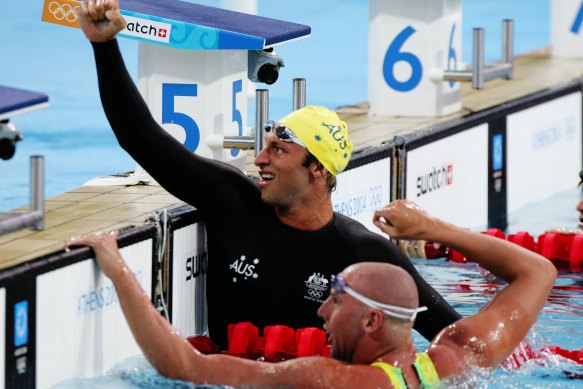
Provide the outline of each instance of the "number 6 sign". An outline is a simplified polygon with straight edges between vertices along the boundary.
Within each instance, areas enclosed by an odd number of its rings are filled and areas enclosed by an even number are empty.
[[[551,3],[551,30],[552,52],[553,56],[557,57],[574,58],[583,58],[583,0],[552,0]]]
[[[433,69],[450,69],[455,66],[456,59],[461,57],[461,0],[370,0],[369,41],[369,90],[370,112],[373,115],[404,116],[439,116],[448,114],[461,110],[461,89],[458,83],[433,82],[427,74]]]

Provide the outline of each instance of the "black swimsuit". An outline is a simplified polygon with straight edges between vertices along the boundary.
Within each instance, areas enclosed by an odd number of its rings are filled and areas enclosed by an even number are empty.
[[[225,347],[227,324],[250,320],[260,328],[270,324],[283,324],[296,328],[312,326],[321,327],[322,321],[315,313],[328,294],[330,275],[338,273],[350,264],[361,261],[384,261],[400,266],[412,275],[419,289],[421,303],[430,309],[418,316],[415,327],[425,338],[432,339],[440,330],[461,317],[422,278],[402,251],[386,239],[369,231],[359,223],[336,213],[328,225],[317,231],[299,231],[280,222],[273,207],[263,202],[257,184],[235,168],[224,163],[195,155],[184,147],[156,123],[126,69],[116,41],[93,44],[97,66],[100,93],[106,115],[121,146],[170,193],[198,209],[206,226],[208,247],[207,297],[210,336]]]

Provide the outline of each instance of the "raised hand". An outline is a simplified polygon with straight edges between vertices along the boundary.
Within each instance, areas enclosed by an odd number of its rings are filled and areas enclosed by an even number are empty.
[[[396,239],[405,239],[409,240],[416,239],[420,240],[424,239],[428,239],[427,232],[434,228],[440,222],[438,220],[429,216],[418,206],[410,201],[402,200],[398,200],[391,203],[385,207],[377,210],[374,215],[373,220],[374,224],[385,233]]]
[[[104,42],[114,39],[116,34],[125,28],[126,24],[125,20],[119,12],[119,4],[118,0],[84,0],[81,4],[81,10],[79,18],[80,26],[86,37],[93,42]]]

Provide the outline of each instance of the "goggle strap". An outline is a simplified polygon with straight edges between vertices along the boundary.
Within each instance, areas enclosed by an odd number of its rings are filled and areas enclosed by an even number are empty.
[[[343,291],[345,292],[358,300],[371,307],[380,310],[389,316],[405,320],[414,321],[418,313],[421,312],[426,311],[428,308],[424,306],[417,308],[408,308],[387,304],[380,303],[368,298],[349,287],[344,284]]]

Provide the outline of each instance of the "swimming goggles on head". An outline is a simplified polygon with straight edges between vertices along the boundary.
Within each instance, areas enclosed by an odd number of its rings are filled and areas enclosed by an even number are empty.
[[[264,124],[263,127],[264,131],[268,133],[273,131],[276,136],[281,140],[287,143],[295,143],[305,148],[308,148],[303,141],[296,136],[292,130],[281,124],[278,124],[271,120]]]
[[[377,309],[389,316],[413,322],[416,319],[417,313],[422,312],[427,310],[427,307],[423,306],[415,309],[381,303],[366,297],[349,287],[346,281],[340,273],[331,277],[331,287],[338,293],[346,293],[366,305],[374,309]]]

